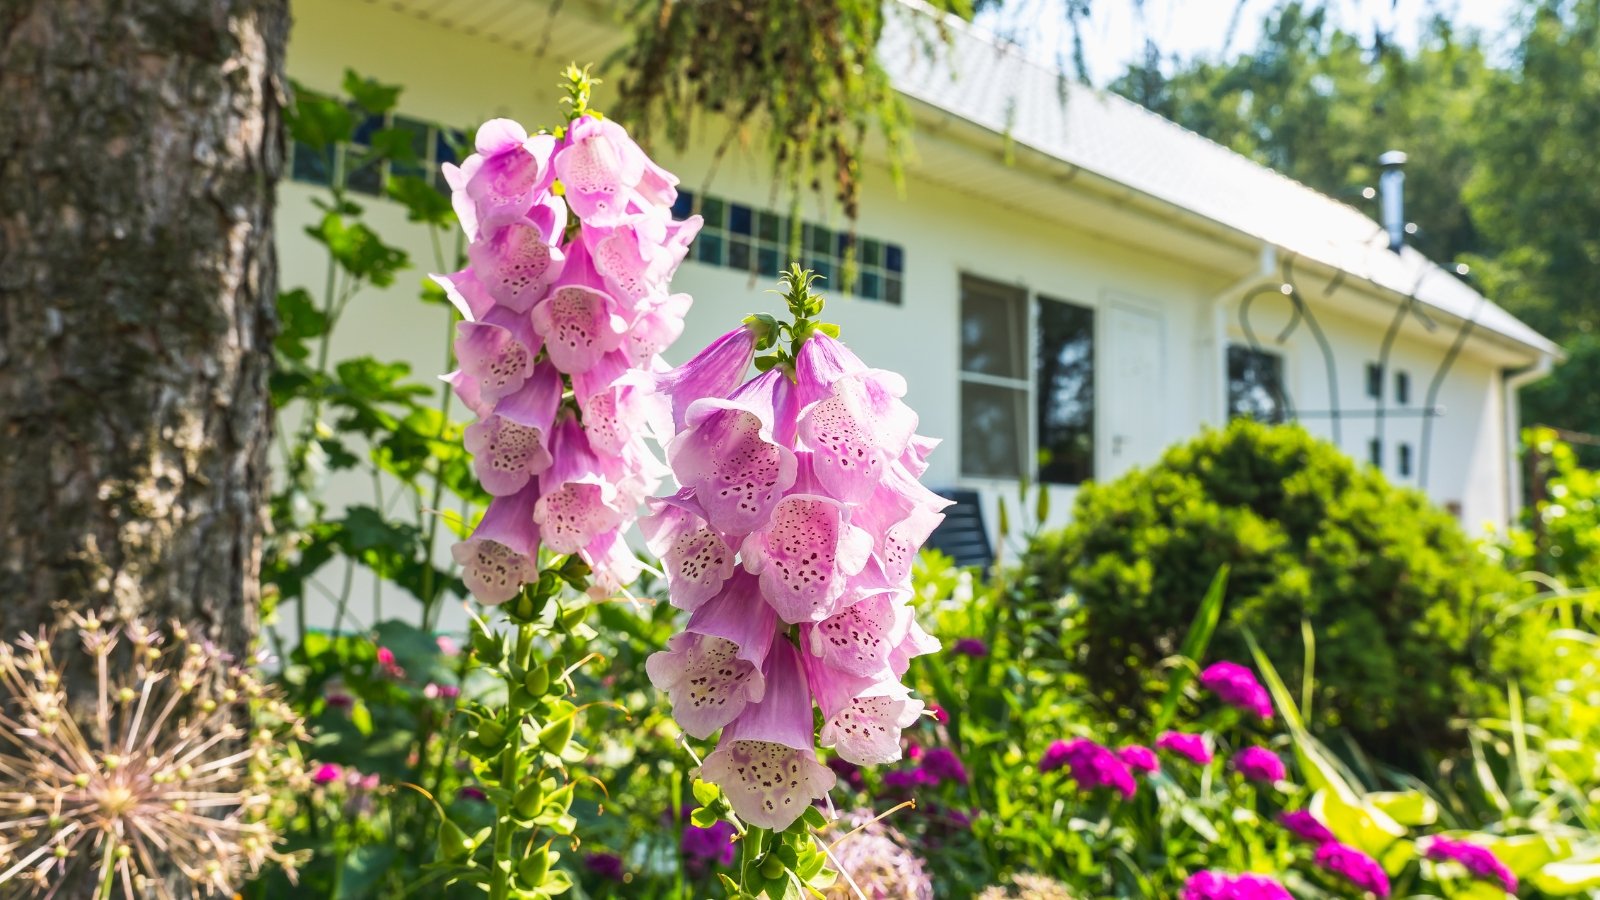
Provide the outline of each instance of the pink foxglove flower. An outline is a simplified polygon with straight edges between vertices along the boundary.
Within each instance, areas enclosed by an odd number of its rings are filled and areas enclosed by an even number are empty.
[[[468,587],[481,603],[502,604],[539,576],[539,548],[582,557],[592,569],[591,593],[623,590],[640,568],[623,535],[667,471],[650,444],[666,435],[674,397],[656,379],[667,368],[658,355],[681,333],[690,298],[670,291],[668,282],[700,225],[698,217],[675,222],[670,215],[677,180],[652,162],[617,123],[584,113],[562,135],[532,134],[513,120],[493,119],[478,130],[475,153],[458,167],[444,166],[455,209],[469,240],[467,270],[434,278],[463,316],[455,346],[460,368],[445,378],[477,419],[464,435],[478,478],[495,500],[472,535],[452,550]]]
[[[1180,900],[1293,900],[1293,896],[1277,881],[1267,876],[1250,873],[1232,875],[1210,870],[1194,873],[1187,881],[1180,895]]]
[[[753,324],[725,334],[683,366],[658,376],[658,391],[669,398],[674,436],[667,447],[668,462],[682,491],[654,501],[642,527],[652,549],[662,557],[671,603],[692,613],[687,628],[646,664],[654,685],[669,694],[678,723],[692,736],[704,737],[721,728],[720,744],[702,766],[702,776],[720,785],[739,816],[761,827],[784,829],[835,783],[834,772],[817,761],[816,746],[830,747],[844,764],[889,764],[902,758],[901,732],[929,710],[900,682],[912,657],[936,651],[940,645],[915,623],[911,606],[910,563],[949,503],[917,482],[934,442],[914,435],[917,417],[903,402],[904,378],[869,368],[827,332],[807,326],[791,357],[768,358],[767,371],[745,381],[761,333]],[[929,751],[912,779],[922,786],[967,778],[961,761],[947,751]]]
[[[1249,669],[1233,662],[1223,661],[1212,664],[1201,672],[1199,679],[1202,686],[1218,696],[1224,703],[1251,714],[1264,721],[1270,721],[1273,715],[1273,707],[1269,694]]]

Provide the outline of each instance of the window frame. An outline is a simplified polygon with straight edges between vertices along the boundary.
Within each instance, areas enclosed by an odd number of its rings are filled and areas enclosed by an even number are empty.
[[[1221,372],[1223,424],[1227,423],[1238,417],[1231,408],[1231,379],[1229,353],[1236,347],[1248,351],[1277,357],[1279,364],[1278,400],[1281,406],[1282,419],[1264,424],[1285,424],[1295,421],[1293,398],[1295,393],[1292,389],[1295,355],[1290,347],[1282,345],[1274,348],[1252,346],[1242,335],[1237,337],[1230,334],[1223,347],[1220,362]]]
[[[1079,483],[1049,482],[1053,488],[1075,489],[1097,477],[1102,467],[1100,441],[1102,426],[1100,415],[1102,384],[1103,307],[1100,303],[1041,293],[1020,282],[1007,282],[959,269],[958,286],[956,351],[957,365],[957,413],[963,414],[961,399],[964,385],[970,383],[1023,392],[1023,439],[1017,448],[1018,476],[972,473],[966,467],[966,450],[964,441],[958,452],[958,478],[965,483],[1010,485],[1023,480],[1039,484],[1039,367],[1040,311],[1042,302],[1059,303],[1088,311],[1092,315],[1091,340],[1093,383],[1091,391],[1092,416],[1089,476]],[[964,362],[961,332],[964,323],[961,315],[969,281],[992,294],[1010,293],[1021,308],[1022,377],[1000,376],[967,370]]]

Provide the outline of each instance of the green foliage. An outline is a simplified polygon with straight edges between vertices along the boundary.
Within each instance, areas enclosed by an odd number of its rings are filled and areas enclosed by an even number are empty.
[[[1514,570],[1540,573],[1564,588],[1600,587],[1600,473],[1582,466],[1574,447],[1560,440],[1557,433],[1549,429],[1526,429],[1523,434],[1532,503],[1523,512],[1520,527],[1510,532],[1502,543],[1508,564]]]
[[[687,145],[692,128],[708,113],[726,118],[731,126],[722,151],[747,135],[749,123],[760,122],[777,183],[789,189],[797,206],[802,189],[835,197],[851,220],[857,215],[862,148],[871,129],[885,136],[896,173],[905,150],[908,113],[876,55],[888,8],[873,0],[830,0],[800,4],[784,0],[748,0],[732,10],[719,4],[637,0],[628,15],[634,36],[618,56],[625,69],[618,115],[629,119],[641,140],[649,137],[654,122],[679,149]],[[941,13],[972,14],[969,0],[936,0],[931,5]]]
[[[1355,466],[1346,456],[1295,427],[1272,427],[1242,420],[1170,450],[1158,464],[1109,483],[1085,485],[1077,497],[1073,525],[1033,540],[1022,567],[1044,596],[1072,595],[1083,636],[1074,653],[1096,699],[1137,722],[1148,721],[1139,697],[1179,644],[1213,575],[1223,564],[1230,567],[1230,598],[1213,642],[1217,656],[1237,658],[1243,653],[1243,628],[1255,630],[1276,665],[1299,677],[1303,620],[1319,635],[1316,704],[1320,722],[1343,727],[1387,757],[1451,744],[1450,717],[1493,704],[1478,680],[1490,670],[1531,679],[1537,668],[1523,628],[1495,619],[1517,591],[1517,583],[1477,550],[1454,521],[1415,491],[1392,487],[1375,471]]]

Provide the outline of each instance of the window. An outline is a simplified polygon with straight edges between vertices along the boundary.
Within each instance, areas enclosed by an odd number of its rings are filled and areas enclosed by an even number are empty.
[[[1376,399],[1381,399],[1383,383],[1383,369],[1378,363],[1367,363],[1366,368],[1366,396]]]
[[[1094,311],[1085,307],[1040,296],[1033,304],[1024,289],[964,276],[961,285],[961,396],[962,430],[961,465],[963,474],[976,477],[1016,479],[1026,476],[1054,484],[1077,484],[1092,477],[1094,454]]]
[[[1230,344],[1227,350],[1228,387],[1227,389],[1229,418],[1250,418],[1258,421],[1277,424],[1288,420],[1288,404],[1283,381],[1284,362],[1282,355],[1237,344]]]
[[[1409,477],[1412,473],[1413,464],[1412,461],[1412,446],[1408,443],[1402,443],[1398,445],[1398,456],[1397,467],[1398,475],[1404,477]]]
[[[1094,454],[1094,310],[1053,299],[1039,298],[1037,319],[1036,398],[1038,449],[1038,481],[1055,484],[1078,484],[1092,477]]]
[[[1374,438],[1369,440],[1369,463],[1381,470],[1383,461],[1382,444],[1380,440]]]
[[[700,263],[752,273],[763,278],[777,278],[795,261],[823,277],[822,290],[851,293],[858,298],[899,305],[903,299],[904,251],[901,246],[832,230],[815,223],[800,222],[800,259],[792,259],[793,220],[778,213],[704,194],[697,199],[692,191],[680,190],[673,213],[681,219],[698,212],[705,222],[693,248],[694,259]],[[839,285],[845,258],[852,249],[855,253],[855,280],[848,286]]]
[[[1395,397],[1397,404],[1406,405],[1410,403],[1410,381],[1408,372],[1402,371],[1397,371],[1395,378]]]
[[[961,465],[963,475],[1015,479],[1029,471],[1024,448],[1031,445],[1028,414],[1030,386],[1027,364],[1028,296],[1022,289],[963,276],[961,288],[961,358],[960,393],[962,428]]]
[[[458,159],[456,148],[464,145],[465,137],[462,133],[397,114],[366,116],[358,121],[349,142],[317,150],[298,142],[291,143],[288,169],[292,180],[310,184],[331,185],[336,172],[343,172],[347,188],[350,192],[379,196],[384,194],[389,179],[401,176],[416,176],[428,181],[443,193],[450,193],[440,170],[441,163],[454,162]],[[393,161],[372,162],[365,160],[376,135],[384,131],[397,131],[405,136],[416,162],[404,163]],[[385,135],[386,146],[392,147],[395,135]]]

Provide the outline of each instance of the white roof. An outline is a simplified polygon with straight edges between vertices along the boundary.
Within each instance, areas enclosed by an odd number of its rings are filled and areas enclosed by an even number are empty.
[[[1410,246],[1392,253],[1383,226],[1354,208],[1318,192],[1115,95],[1080,84],[1055,67],[1036,62],[952,16],[946,19],[950,42],[947,47],[934,32],[926,9],[906,3],[889,15],[878,55],[901,93],[1028,147],[1254,238],[1360,278],[1543,353],[1560,353],[1556,345]]]

